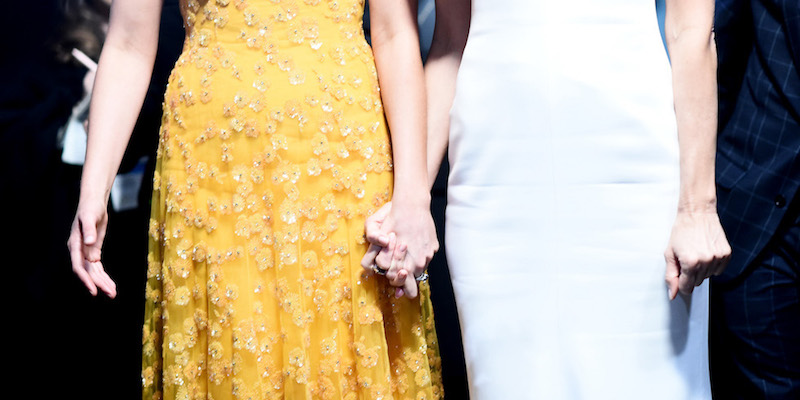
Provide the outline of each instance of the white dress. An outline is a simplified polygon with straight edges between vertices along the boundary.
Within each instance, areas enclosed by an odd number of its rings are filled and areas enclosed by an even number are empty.
[[[462,328],[472,400],[577,399],[655,399],[684,400],[710,399],[707,354],[707,286],[702,284],[691,297],[667,301],[664,254],[676,210],[679,181],[678,147],[669,62],[661,39],[653,0],[473,0],[471,30],[461,65],[451,117],[446,245]]]

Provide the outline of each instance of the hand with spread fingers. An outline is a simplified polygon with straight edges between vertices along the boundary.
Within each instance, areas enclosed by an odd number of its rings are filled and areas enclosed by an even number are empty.
[[[362,261],[362,267],[385,277],[391,285],[397,288],[396,293],[397,297],[405,296],[409,298],[415,298],[418,294],[418,283],[427,280],[428,276],[425,271],[433,256],[439,246],[432,218],[426,208],[424,212],[419,212],[410,207],[407,211],[400,207],[393,207],[391,203],[387,203],[374,214],[368,218],[365,224],[366,236],[370,246]]]

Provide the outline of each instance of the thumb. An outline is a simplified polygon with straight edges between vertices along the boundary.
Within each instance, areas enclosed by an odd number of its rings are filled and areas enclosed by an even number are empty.
[[[103,236],[105,232],[105,225],[98,227],[102,230],[98,231],[97,219],[90,218],[92,219],[81,219],[81,223],[80,225],[84,249],[84,256],[88,261],[99,262],[101,258],[101,249]]]
[[[418,288],[416,280],[412,274],[407,275],[403,286],[403,290],[406,297],[413,299],[417,297],[418,293]]]
[[[81,217],[79,221],[81,233],[84,245],[90,246],[94,245],[97,241],[97,233],[96,224],[92,222],[87,221],[85,217]]]
[[[368,242],[382,247],[387,247],[389,244],[387,233],[383,231],[383,225],[389,212],[389,208],[385,206],[380,209],[365,220],[365,237]]]
[[[382,248],[374,244],[370,244],[366,253],[363,257],[361,263],[362,266],[365,270],[372,271],[373,265],[377,256]]]
[[[680,266],[674,251],[670,248],[665,253],[666,267],[665,280],[668,287],[668,295],[670,300],[675,299],[679,290],[680,270]]]

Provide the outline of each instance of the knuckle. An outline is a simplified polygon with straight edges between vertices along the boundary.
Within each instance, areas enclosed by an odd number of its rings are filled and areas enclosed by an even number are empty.
[[[681,265],[685,268],[695,268],[699,265],[700,261],[699,257],[693,256],[689,256],[681,259]]]

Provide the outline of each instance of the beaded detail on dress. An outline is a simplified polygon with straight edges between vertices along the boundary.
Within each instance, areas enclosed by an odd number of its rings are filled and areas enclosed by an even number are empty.
[[[181,2],[187,31],[185,47],[171,75],[166,92],[154,189],[144,331],[143,377],[144,399],[441,399],[440,365],[427,284],[423,284],[418,300],[396,299],[384,278],[364,272],[359,262],[366,249],[364,219],[391,198],[392,177],[391,150],[373,58],[362,29],[363,0],[193,0]]]

